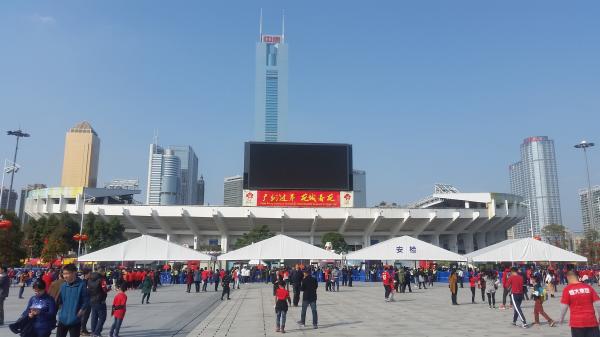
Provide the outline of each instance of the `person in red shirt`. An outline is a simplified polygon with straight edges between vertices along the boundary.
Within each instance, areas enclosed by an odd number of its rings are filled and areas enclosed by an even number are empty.
[[[53,278],[53,273],[52,269],[49,269],[42,277],[42,280],[46,283],[44,284],[49,285],[54,281]]]
[[[502,273],[502,282],[503,292],[502,296],[503,298],[503,302],[501,306],[500,307],[501,310],[505,310],[506,308],[507,296],[509,295],[510,291],[509,287],[507,283],[510,276],[510,269],[507,268],[506,267]],[[512,307],[510,300],[509,302],[509,306]]]
[[[478,279],[476,275],[474,274],[473,270],[469,269],[469,283],[472,296],[472,304],[475,304],[476,285],[478,281]]]
[[[114,297],[112,307],[112,315],[114,318],[114,320],[110,330],[109,337],[119,337],[120,328],[124,319],[125,314],[126,310],[127,296],[125,293],[127,289],[127,285],[124,283],[119,286],[119,293]]]
[[[521,308],[521,304],[523,300],[523,284],[524,284],[522,275],[518,274],[518,268],[514,267],[511,270],[511,276],[507,279],[507,284],[511,291],[511,298],[514,309],[513,321],[513,325],[516,325],[517,319],[521,320],[523,329],[528,327],[528,326],[523,312]]]
[[[206,268],[201,271],[202,286],[202,292],[207,291],[206,289],[208,284],[209,272],[207,268]]]
[[[568,309],[570,309],[570,317],[569,324],[571,328],[571,337],[600,337],[600,331],[598,327],[598,317],[595,311],[600,311],[600,298],[594,289],[590,285],[580,282],[575,271],[567,271],[568,284],[563,290],[561,300],[561,325],[564,321],[564,318]]]
[[[292,304],[291,303],[289,292],[286,288],[286,282],[281,279],[278,283],[278,287],[275,293],[275,300],[276,322],[276,332],[286,333],[285,332],[286,315],[288,310],[288,304]]]
[[[386,266],[381,276],[382,277],[382,281],[385,291],[385,301],[388,302],[390,301],[390,294],[392,293],[392,289],[393,279],[389,273],[388,268],[387,266]]]

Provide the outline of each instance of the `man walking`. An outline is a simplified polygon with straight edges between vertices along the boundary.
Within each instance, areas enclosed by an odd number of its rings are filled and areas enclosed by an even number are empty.
[[[293,306],[296,307],[298,306],[300,299],[300,289],[302,281],[303,275],[302,271],[300,270],[300,266],[296,266],[296,269],[291,276],[292,280],[293,292]]]
[[[106,279],[100,272],[92,272],[87,283],[87,290],[90,297],[91,315],[91,332],[92,336],[100,336],[107,316],[107,308],[106,304],[107,292],[108,292]]]
[[[316,301],[317,301],[317,292],[318,284],[316,279],[312,277],[309,271],[306,270],[303,272],[304,276],[301,286],[301,289],[303,293],[303,300],[302,304],[301,317],[299,322],[297,323],[303,326],[305,325],[306,312],[309,305],[311,307],[313,324],[313,329],[318,329],[318,321]]]
[[[231,277],[229,273],[227,272],[225,272],[223,276],[221,281],[222,285],[222,293],[221,300],[223,300],[225,293],[227,296],[227,300],[230,300],[230,289]]]
[[[200,290],[200,284],[202,277],[204,277],[205,274],[204,269],[200,269],[200,270],[197,269],[193,271],[193,279],[195,286],[195,290],[197,294]]]
[[[0,325],[1,327],[4,323],[4,302],[7,297],[8,297],[10,285],[10,280],[6,272],[6,271],[5,267],[1,266],[0,267]]]
[[[514,310],[513,321],[513,325],[516,325],[517,319],[520,319],[522,323],[521,327],[526,328],[528,327],[525,317],[521,308],[521,304],[523,300],[524,296],[523,294],[524,290],[523,284],[523,277],[518,274],[518,270],[515,266],[511,270],[511,275],[508,280],[507,283],[511,291],[511,298]]]
[[[600,298],[594,289],[590,285],[579,282],[576,272],[571,270],[566,273],[568,284],[563,290],[561,301],[561,325],[564,320],[565,315],[568,309],[570,309],[570,319],[569,324],[571,328],[571,337],[596,337],[600,336],[600,332],[598,326],[598,319],[594,306],[597,311],[600,306]]]
[[[83,281],[77,277],[77,269],[74,264],[69,264],[63,267],[63,275],[65,282],[61,285],[60,294],[58,298],[58,305],[60,309],[58,315],[57,337],[66,337],[68,333],[70,337],[80,337],[81,319],[89,305],[89,296],[85,285]]]

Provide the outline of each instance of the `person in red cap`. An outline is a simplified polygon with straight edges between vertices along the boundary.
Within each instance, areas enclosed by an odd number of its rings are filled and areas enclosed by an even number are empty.
[[[570,317],[569,324],[571,328],[571,337],[600,337],[600,331],[598,327],[598,318],[596,311],[600,311],[600,298],[594,289],[590,285],[580,282],[577,274],[572,270],[567,272],[567,278],[568,284],[563,290],[561,300],[561,314],[560,322],[563,323],[566,313],[570,308]]]

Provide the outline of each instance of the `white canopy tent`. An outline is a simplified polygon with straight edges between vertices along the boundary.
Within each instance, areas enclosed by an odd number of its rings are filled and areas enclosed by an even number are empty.
[[[346,257],[347,260],[395,260],[416,261],[420,260],[435,261],[467,261],[465,257],[434,245],[409,236],[402,236],[393,238],[348,254]]]
[[[118,261],[209,261],[214,259],[214,257],[177,244],[166,240],[148,235],[141,236],[91,253],[79,257],[78,261],[83,262]]]
[[[305,242],[280,234],[275,236],[233,251],[218,256],[218,260],[227,261],[264,260],[341,260],[341,256],[331,251],[328,251]]]
[[[531,238],[525,238],[521,239],[514,239],[506,240],[473,252],[466,255],[469,261],[476,262],[545,262],[587,262],[586,258],[577,254],[568,251],[538,240]]]

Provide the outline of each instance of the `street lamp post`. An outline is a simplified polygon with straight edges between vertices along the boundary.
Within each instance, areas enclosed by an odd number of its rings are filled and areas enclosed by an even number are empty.
[[[94,199],[94,197],[86,195],[85,192],[85,187],[81,194],[81,199],[82,205],[81,214],[80,227],[79,236],[81,237],[83,234],[83,227],[85,211],[85,201],[89,201]],[[79,258],[81,254],[81,241],[83,240],[78,240],[78,248],[77,257]],[[90,197],[88,198],[86,200],[86,197]]]
[[[595,229],[594,213],[592,197],[591,181],[590,180],[589,163],[587,153],[587,149],[593,147],[595,144],[592,142],[588,142],[584,140],[579,143],[573,146],[579,149],[583,149],[586,167],[587,180],[588,188],[588,198],[590,222],[590,228]]]
[[[8,131],[7,130],[7,135],[16,137],[16,143],[14,155],[12,162],[13,162],[13,165],[16,165],[18,151],[19,141],[20,138],[25,138],[30,137],[30,134],[26,133],[19,129],[20,130]],[[7,202],[6,204],[8,209],[10,201],[14,178],[15,170],[13,169],[11,173],[11,177],[10,182],[8,193]]]
[[[530,227],[531,237],[534,238],[533,223],[532,211],[531,206],[531,201],[529,200],[526,202],[522,202],[522,204],[526,205],[528,209],[529,213]]]

